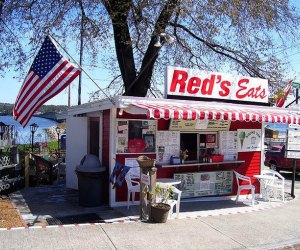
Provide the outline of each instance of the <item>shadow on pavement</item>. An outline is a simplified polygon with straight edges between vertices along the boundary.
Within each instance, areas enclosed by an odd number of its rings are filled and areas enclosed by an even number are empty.
[[[28,226],[46,226],[50,224],[55,224],[59,225],[63,224],[62,219],[69,217],[75,224],[80,223],[109,222],[138,220],[140,216],[140,207],[137,205],[132,205],[128,210],[126,206],[112,208],[106,205],[95,207],[84,207],[79,205],[78,191],[66,188],[64,184],[54,185],[36,187],[20,190],[10,194],[10,198],[21,215],[23,219]],[[250,212],[256,211],[280,205],[280,202],[265,202],[258,198],[254,207],[250,206],[252,200],[244,199],[236,204],[233,198],[228,197],[223,200],[199,200],[182,199],[180,207],[180,211],[179,218],[196,217],[210,216]],[[290,196],[286,191],[286,201],[291,200]],[[80,221],[75,219],[80,217]]]

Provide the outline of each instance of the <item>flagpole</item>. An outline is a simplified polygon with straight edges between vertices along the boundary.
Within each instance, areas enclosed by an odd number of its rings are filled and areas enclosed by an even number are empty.
[[[71,83],[68,87],[68,107],[71,107]]]
[[[112,104],[115,104],[113,100],[103,91],[100,87],[91,77],[81,66],[65,49],[60,44],[50,33],[47,33],[47,34],[50,38],[52,40],[61,47],[64,51],[77,65],[89,78],[98,88],[109,100]]]

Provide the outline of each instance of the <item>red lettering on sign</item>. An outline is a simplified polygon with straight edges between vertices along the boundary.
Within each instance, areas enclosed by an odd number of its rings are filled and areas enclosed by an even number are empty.
[[[187,72],[179,70],[174,70],[174,72],[171,84],[170,89],[171,92],[175,92],[178,84],[180,85],[179,90],[179,92],[184,93],[185,91],[186,82],[185,81],[187,80],[188,76]]]
[[[230,88],[228,87],[231,87],[231,82],[227,81],[222,81],[220,85],[221,90],[219,91],[219,95],[223,97],[228,96],[230,92]]]
[[[213,73],[210,78],[210,79],[208,78],[204,79],[202,85],[201,90],[201,94],[206,95],[212,95],[213,87],[214,89],[215,77],[216,77]]]
[[[188,82],[187,88],[187,92],[191,94],[195,94],[199,91],[200,83],[201,85],[201,80],[199,78],[195,77],[191,77]]]
[[[241,99],[246,97],[250,97],[252,98],[259,99],[257,98],[263,99],[266,97],[266,93],[265,89],[260,89],[263,87],[259,86],[255,88],[253,87],[249,89],[248,90],[247,84],[249,83],[249,79],[242,79],[238,82],[238,86],[241,88],[236,92],[236,97]]]

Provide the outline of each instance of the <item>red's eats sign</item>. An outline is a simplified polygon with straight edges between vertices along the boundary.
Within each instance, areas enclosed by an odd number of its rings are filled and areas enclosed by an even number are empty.
[[[192,97],[222,99],[268,103],[268,81],[264,79],[249,77],[241,77],[228,74],[218,73],[189,69],[174,67],[168,67],[167,72],[167,87],[166,85],[167,95],[186,96]]]

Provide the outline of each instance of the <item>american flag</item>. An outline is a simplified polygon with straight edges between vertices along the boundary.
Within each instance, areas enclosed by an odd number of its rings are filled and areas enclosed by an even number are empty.
[[[24,128],[35,112],[40,107],[46,102],[62,91],[64,89],[80,74],[81,70],[77,68],[61,55],[57,48],[48,35],[44,41],[41,48],[33,62],[20,90],[15,103],[13,112],[15,121],[16,119]]]

